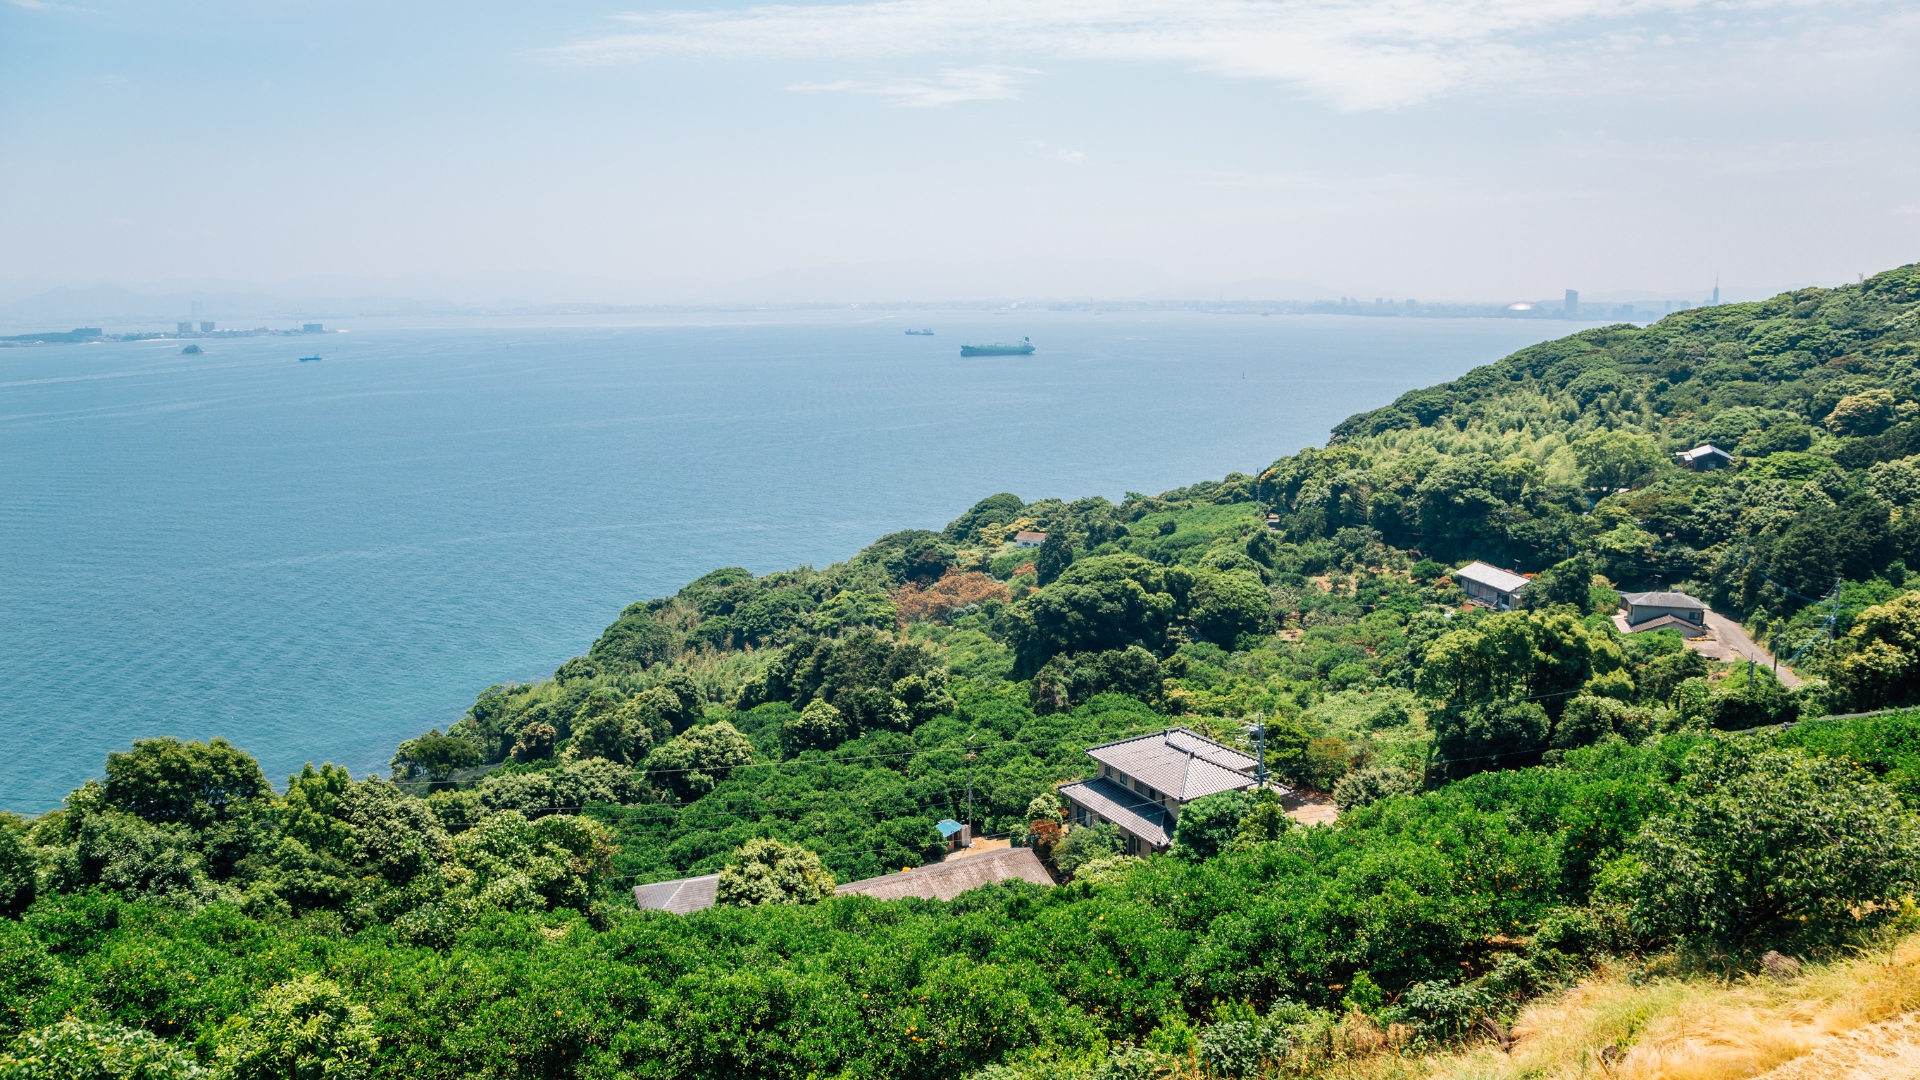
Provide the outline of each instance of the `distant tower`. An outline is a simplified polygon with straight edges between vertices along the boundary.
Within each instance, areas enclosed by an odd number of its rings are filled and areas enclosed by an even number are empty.
[[[1710,306],[1719,306],[1720,302],[1720,293],[1719,276],[1716,271],[1716,278]]]
[[[1565,291],[1564,313],[1567,318],[1577,318],[1579,311],[1579,294],[1577,290],[1569,289]]]

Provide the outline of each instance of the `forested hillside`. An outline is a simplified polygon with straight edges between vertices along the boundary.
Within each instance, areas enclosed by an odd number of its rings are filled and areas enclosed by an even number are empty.
[[[1816,719],[1920,702],[1920,595],[1906,581],[1920,542],[1920,266],[1850,285],[1586,332],[1533,348],[1341,423],[1327,447],[1153,497],[981,501],[940,531],[901,531],[826,569],[716,570],[670,596],[635,602],[549,681],[486,688],[463,718],[400,745],[387,779],[310,766],[277,791],[240,748],[158,739],[138,742],[52,813],[0,826],[0,1076],[1099,1076],[1308,1074],[1360,1053],[1410,1056],[1476,1036],[1601,961],[1752,966],[1768,948],[1815,954],[1912,921],[1920,855],[1920,713]],[[1166,855],[1124,857],[1113,830],[1064,823],[1054,787],[1091,774],[1086,746],[1178,724],[1247,748],[1258,723],[1269,769],[1294,788],[1334,795],[1338,823],[1298,827],[1269,798],[1230,793],[1191,804]],[[948,904],[831,896],[829,886],[939,859],[946,816],[1037,849],[1064,886],[993,885]],[[1790,692],[1763,667],[1715,664],[1666,631],[1622,635],[1609,617],[1622,590],[1658,587],[1697,594],[1791,658],[1806,684]],[[1468,609],[1449,571],[1474,558],[1536,574],[1516,612]],[[718,870],[723,904],[687,918],[634,909],[631,885]],[[1672,455],[1708,441],[1734,454],[1730,469],[1690,473]]]

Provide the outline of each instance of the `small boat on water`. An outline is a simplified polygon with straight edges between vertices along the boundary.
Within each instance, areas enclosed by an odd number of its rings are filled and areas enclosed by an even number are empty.
[[[1023,338],[1019,344],[998,343],[975,345],[963,345],[960,352],[963,357],[983,356],[1032,355],[1036,350],[1028,338]]]
[[[316,362],[322,359],[319,355],[299,358],[299,362],[303,363],[310,362]]]
[[[905,334],[911,336],[934,336],[934,332],[930,329],[906,329]]]

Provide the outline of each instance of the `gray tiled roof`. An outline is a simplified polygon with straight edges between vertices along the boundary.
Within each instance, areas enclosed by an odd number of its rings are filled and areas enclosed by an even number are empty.
[[[950,900],[969,890],[1000,881],[1018,879],[1051,887],[1053,880],[1030,848],[1009,848],[1003,850],[955,858],[902,872],[840,885],[836,891],[839,895],[862,894],[882,899],[898,899],[911,896],[929,899]]]
[[[1475,561],[1466,566],[1453,571],[1454,576],[1486,585],[1503,592],[1516,592],[1528,585],[1528,578],[1479,561]]]
[[[1171,816],[1165,808],[1107,778],[1095,779],[1063,787],[1058,791],[1061,796],[1089,809],[1152,845],[1162,847],[1170,844],[1172,825]]]
[[[661,910],[683,915],[712,906],[715,901],[718,873],[702,876],[643,885],[634,886],[633,891],[637,906],[644,910]]]
[[[1258,763],[1253,756],[1223,745],[1181,727],[1166,731],[1088,748],[1088,756],[1184,803],[1214,793],[1253,786],[1254,780],[1250,772]]]
[[[1698,599],[1687,594],[1674,592],[1622,593],[1622,599],[1631,606],[1640,607],[1663,607],[1704,610],[1707,606]]]

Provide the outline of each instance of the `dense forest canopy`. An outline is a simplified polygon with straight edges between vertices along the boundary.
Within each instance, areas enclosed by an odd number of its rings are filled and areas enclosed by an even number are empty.
[[[1358,1023],[1396,1026],[1419,1046],[1443,1045],[1609,957],[1678,948],[1740,965],[1773,945],[1835,947],[1910,908],[1920,854],[1920,713],[1819,718],[1920,703],[1920,596],[1907,581],[1920,541],[1920,266],[1847,286],[1680,313],[1647,327],[1611,326],[1540,345],[1341,423],[1330,441],[1249,473],[1123,501],[986,497],[943,529],[896,532],[827,569],[715,570],[670,596],[635,602],[550,680],[488,687],[461,719],[401,744],[385,779],[309,765],[277,791],[250,756],[223,741],[140,740],[48,815],[0,822],[0,1076],[1144,1076],[1172,1060],[1200,1061],[1220,1077],[1316,1067]],[[1126,857],[1112,829],[1064,822],[1055,788],[1091,774],[1086,746],[1177,725],[1262,753],[1278,779],[1336,800],[1336,823],[1303,828],[1269,795],[1228,792],[1187,806],[1168,854]],[[949,903],[832,895],[832,885],[941,859],[943,817],[1036,849],[1063,885],[996,884]],[[1791,690],[1763,666],[1710,661],[1671,630],[1623,634],[1610,617],[1623,590],[1693,592],[1787,658],[1804,681]],[[717,871],[721,905],[687,917],[635,910],[631,885]],[[1450,571],[1474,558],[1534,574],[1516,611],[1469,608]],[[1707,442],[1731,453],[1730,468],[1695,473],[1673,456]]]

